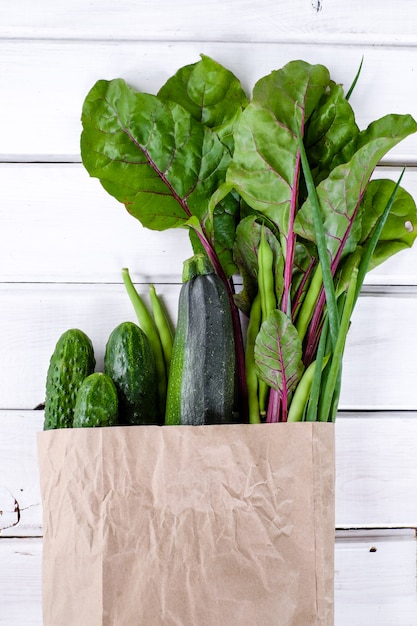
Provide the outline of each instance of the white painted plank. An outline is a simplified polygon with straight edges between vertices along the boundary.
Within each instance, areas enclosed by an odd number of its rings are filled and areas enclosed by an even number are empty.
[[[417,500],[416,496],[417,474],[417,457],[416,453],[417,433],[417,421],[415,413],[374,413],[354,415],[340,411],[337,419],[336,428],[336,524],[338,528],[401,526],[417,527]]]
[[[43,428],[43,411],[37,411],[19,412],[15,411],[6,414],[0,411],[0,512],[0,537],[9,536],[42,536],[42,509],[39,482],[38,460],[36,444],[36,433]]]
[[[415,31],[415,5],[409,0],[398,0],[394,3],[389,0],[351,0],[347,2],[340,0],[290,0],[260,0],[256,2],[232,0],[209,0],[197,5],[191,0],[177,0],[174,11],[170,0],[131,2],[119,0],[116,12],[113,0],[73,0],[70,11],[64,2],[51,3],[46,0],[37,1],[36,8],[31,0],[3,0],[0,9],[0,36],[12,37],[69,38],[132,39],[162,40],[243,41],[257,42],[272,41],[310,41],[315,42],[332,41],[336,43],[391,43],[396,45],[404,41],[414,41]]]
[[[42,539],[9,539],[0,537],[0,579],[1,599],[0,626],[42,626],[42,599],[41,595],[42,555]]]
[[[417,626],[417,594],[415,582],[416,568],[416,544],[415,533],[411,531],[390,531],[386,533],[372,531],[356,533],[351,532],[338,535],[335,552],[335,626]]]
[[[351,99],[360,128],[364,128],[375,119],[389,113],[409,113],[417,117],[417,101],[415,95],[415,68],[417,60],[417,47],[387,47],[264,43],[257,44],[204,42],[196,38],[189,43],[145,42],[29,41],[0,40],[0,66],[3,94],[1,100],[0,133],[2,138],[0,160],[79,160],[80,117],[83,100],[97,79],[122,77],[139,90],[155,93],[163,83],[183,65],[197,62],[201,53],[212,57],[230,69],[239,77],[248,93],[259,78],[290,61],[299,58],[314,63],[322,63],[328,67],[334,80],[349,88],[363,55],[364,65],[361,76]],[[389,156],[389,161],[415,163],[417,150],[417,136],[412,136],[392,150]],[[176,13],[170,10],[167,14],[170,21]]]
[[[137,272],[141,280],[180,281],[183,261],[192,254],[187,232],[183,229],[160,232],[144,229],[138,221],[128,214],[124,206],[109,195],[96,179],[91,179],[82,164],[1,164],[0,169],[0,185],[2,200],[0,204],[0,282],[121,282],[121,268],[128,267]]]
[[[85,285],[31,284],[0,284],[0,327],[4,329],[0,338],[0,351],[2,355],[0,362],[0,408],[32,409],[43,401],[44,383],[49,360],[60,334],[69,328],[79,327],[90,336],[96,349],[97,367],[101,368],[105,345],[112,329],[122,321],[137,318],[122,284]],[[398,293],[388,294],[362,293],[354,312],[345,350],[340,408],[357,410],[371,409],[402,410],[417,409],[415,386],[414,354],[417,354],[417,335],[413,330],[417,316],[417,300],[415,289]],[[156,288],[166,304],[171,319],[175,324],[180,285],[156,283]],[[147,299],[148,284],[137,285],[139,292]],[[142,281],[135,268],[131,268],[132,279],[138,283]]]
[[[415,380],[415,354],[417,354],[417,335],[414,331],[417,315],[417,301],[415,289],[399,289],[390,293],[369,291],[364,290],[358,301],[352,316],[351,325],[347,338],[343,364],[342,389],[340,399],[340,406],[346,409],[365,410],[379,410],[412,409],[416,407]]]
[[[0,485],[0,501],[1,505],[0,512],[0,532],[4,529],[8,530],[16,527],[20,521],[20,510],[18,502],[7,486]]]
[[[69,328],[76,327],[82,329],[93,340],[98,370],[102,370],[105,346],[111,331],[120,323],[127,320],[138,321],[123,285],[38,285],[34,284],[14,285],[0,285],[0,326],[4,331],[0,339],[0,378],[2,382],[0,389],[0,408],[16,408],[31,409],[43,401],[46,375],[50,357],[60,334]],[[157,290],[167,307],[172,318],[176,317],[179,285],[156,285]],[[148,285],[138,285],[138,290],[148,303]],[[132,279],[136,281],[136,275],[132,267]]]
[[[336,424],[336,501],[335,508],[336,528],[382,528],[417,527],[417,500],[415,496],[417,480],[417,456],[415,452],[417,437],[417,413],[406,415],[394,413],[361,415],[362,416],[340,412]],[[6,509],[12,496],[19,502],[21,516],[19,524],[8,528],[11,515],[5,520],[0,516],[0,536],[38,536],[42,534],[42,508],[40,504],[39,475],[35,434],[43,429],[43,411],[0,411],[0,510]]]
[[[371,532],[351,533],[337,533],[335,547],[335,626],[416,626],[417,595],[415,585],[415,568],[416,546],[414,533],[409,531],[391,531],[387,534]],[[42,539],[0,539],[0,583],[2,603],[0,614],[0,625],[5,626],[42,626],[41,605]]]
[[[4,164],[0,165],[0,187],[1,191],[0,216],[0,282],[121,282],[121,267],[134,268],[142,280],[156,280],[160,282],[180,282],[183,261],[192,254],[187,232],[182,229],[160,232],[144,229],[138,221],[128,214],[124,206],[109,195],[96,179],[92,179],[81,164]],[[417,244],[413,249],[402,252],[370,273],[367,282],[371,284],[417,284]],[[411,168],[406,173],[401,183],[417,200],[417,169]],[[399,168],[377,168],[376,176],[397,180],[400,174]]]

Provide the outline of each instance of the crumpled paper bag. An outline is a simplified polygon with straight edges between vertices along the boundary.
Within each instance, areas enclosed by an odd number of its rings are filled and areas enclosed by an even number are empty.
[[[54,430],[37,434],[44,522],[43,567],[43,609],[45,626],[288,626],[333,625],[334,522],[334,424],[317,423],[199,426],[149,426]]]

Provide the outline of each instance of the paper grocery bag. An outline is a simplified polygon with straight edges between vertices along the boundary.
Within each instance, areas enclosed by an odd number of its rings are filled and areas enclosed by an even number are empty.
[[[198,426],[148,426],[58,430],[39,433],[38,444],[44,524],[43,569],[43,609],[45,626],[297,626],[333,625],[334,519],[334,425],[318,423]]]

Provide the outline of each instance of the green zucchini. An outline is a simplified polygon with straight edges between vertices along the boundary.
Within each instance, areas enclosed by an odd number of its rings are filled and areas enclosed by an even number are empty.
[[[113,330],[106,345],[104,361],[104,371],[113,381],[117,389],[119,408],[119,423],[128,425],[157,424],[161,422],[158,398],[158,379],[154,355],[147,336],[139,326],[132,322],[127,321],[122,323]]]
[[[200,255],[196,256],[185,262],[183,280],[179,296],[177,326],[174,340],[168,386],[165,423],[169,425],[179,424],[188,425],[221,424],[235,421],[234,405],[235,401],[235,376],[236,364],[232,317],[229,299],[224,283]]]
[[[87,376],[94,372],[95,360],[92,342],[84,332],[78,329],[69,329],[60,336],[50,360],[47,375],[44,420],[44,430],[72,427],[74,410],[77,394],[82,383]]]
[[[116,425],[118,417],[118,397],[116,388],[114,383],[110,377],[104,373],[100,372],[95,372],[85,378],[78,392],[75,405],[74,412],[73,427],[104,427]]]

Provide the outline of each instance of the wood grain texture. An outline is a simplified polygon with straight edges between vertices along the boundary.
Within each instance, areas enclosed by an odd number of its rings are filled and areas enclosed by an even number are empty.
[[[394,527],[401,526],[417,528],[417,500],[415,496],[417,481],[417,457],[415,444],[417,440],[417,422],[415,413],[376,412],[352,414],[340,411],[336,423],[336,456],[337,478],[336,518],[338,528],[371,527]]]
[[[415,570],[416,542],[415,533],[405,530],[401,531],[374,532],[376,531],[338,533],[335,554],[335,626],[415,626],[417,611],[417,596],[415,588]],[[344,584],[344,574],[349,572],[348,579]]]
[[[12,539],[0,537],[0,579],[1,599],[0,626],[42,626],[42,619],[41,575],[42,571],[42,539],[28,538]]]
[[[417,335],[413,330],[417,314],[417,302],[415,290],[407,288],[389,291],[371,291],[363,292],[358,301],[352,316],[343,361],[343,379],[340,403],[341,408],[396,410],[396,409],[409,410],[415,406],[415,360]]]
[[[4,413],[0,410],[0,510],[4,512],[0,517],[0,538],[7,537],[42,536],[42,510],[39,483],[39,477],[38,460],[36,444],[36,433],[43,427],[43,418],[38,411]]]
[[[97,179],[91,179],[82,164],[33,163],[29,164],[3,163],[0,167],[0,187],[1,191],[0,216],[0,282],[95,282],[121,282],[121,267],[130,267],[140,281],[180,282],[183,262],[192,252],[186,230],[179,229],[161,232],[144,229],[138,221],[128,214],[124,206],[109,195],[101,186]],[[417,285],[417,246],[393,257],[370,273],[366,280],[367,284],[390,285]],[[417,169],[411,168],[405,174],[401,185],[417,199]],[[397,167],[378,167],[374,176],[398,181],[401,170]]]
[[[359,127],[363,129],[372,121],[389,113],[410,113],[417,119],[416,80],[417,47],[316,45],[304,43],[295,46],[291,44],[211,42],[197,40],[189,42],[64,41],[28,41],[0,39],[0,69],[5,96],[1,101],[0,131],[2,138],[0,149],[0,161],[79,161],[80,116],[83,102],[88,92],[98,79],[123,78],[140,91],[155,93],[181,66],[199,61],[201,52],[210,56],[227,67],[237,75],[248,95],[257,79],[295,59],[303,59],[311,63],[321,63],[328,67],[334,80],[349,89],[363,56],[364,64],[360,79],[350,99]],[[388,162],[416,164],[417,135],[413,135],[392,150],[384,161]]]
[[[47,285],[26,284],[20,285],[0,285],[0,298],[2,305],[0,312],[0,325],[7,329],[0,339],[0,348],[2,355],[0,362],[0,374],[5,376],[4,383],[0,388],[0,408],[11,408],[32,409],[44,400],[46,375],[49,362],[59,336],[69,328],[80,328],[90,337],[94,345],[98,371],[102,370],[105,345],[112,330],[120,323],[127,320],[138,321],[122,284],[80,285],[51,284]],[[172,315],[176,315],[179,285],[167,285],[163,287],[156,284],[157,290]],[[138,286],[138,290],[147,302],[148,285]],[[132,279],[136,276],[132,271]]]
[[[0,349],[2,356],[0,363],[0,408],[32,409],[43,401],[47,368],[56,343],[61,333],[70,328],[80,328],[90,336],[95,347],[98,371],[102,368],[104,350],[110,331],[124,320],[138,321],[122,284],[14,284],[0,283],[0,326],[5,329],[0,338]],[[413,355],[417,353],[417,335],[413,330],[417,316],[417,300],[414,288],[398,288],[398,291],[376,293],[368,290],[361,295],[354,311],[345,349],[340,408],[354,410],[390,409],[395,410],[417,410],[417,400],[415,392],[415,364]],[[156,282],[155,286],[165,305],[172,322],[176,322],[180,284],[165,284]],[[141,295],[148,300],[148,287],[135,267],[130,267],[132,276]]]
[[[208,0],[197,7],[192,0],[177,0],[174,12],[170,0],[160,0],[156,2],[119,0],[116,11],[113,0],[73,0],[70,10],[65,3],[51,3],[46,0],[39,0],[35,12],[31,0],[4,0],[0,9],[0,36],[34,38],[131,39],[181,41],[216,41],[233,42],[244,41],[251,42],[280,41],[321,43],[325,41],[350,44],[376,41],[382,43],[395,45],[410,40],[414,42],[415,30],[415,5],[409,0],[398,0],[394,3],[387,0],[369,0],[365,3],[360,0],[291,0],[259,0],[255,3],[250,0]]]
[[[124,206],[104,191],[97,179],[90,178],[81,164],[1,164],[0,169],[0,184],[2,199],[0,206],[0,282],[92,282],[121,282],[121,267],[130,267],[142,281],[181,282],[182,262],[193,253],[185,229],[172,230],[162,233],[143,228],[139,222],[128,214]]]

